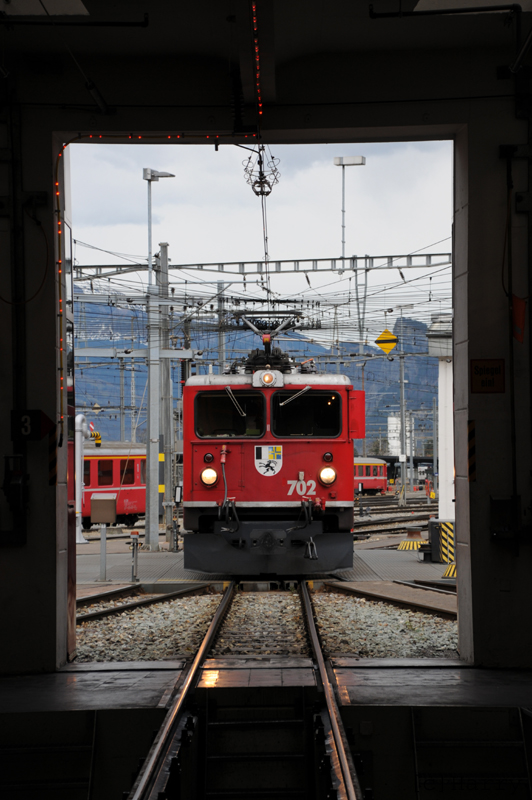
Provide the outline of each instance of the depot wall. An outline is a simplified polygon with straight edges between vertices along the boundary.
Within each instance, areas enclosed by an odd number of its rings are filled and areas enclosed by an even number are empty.
[[[497,545],[490,538],[490,496],[508,497],[510,492],[509,393],[494,395],[470,394],[469,367],[470,358],[502,358],[508,363],[509,348],[507,302],[501,287],[501,262],[506,214],[506,170],[499,157],[499,144],[527,144],[527,123],[516,119],[513,97],[484,100],[456,100],[451,98],[503,92],[495,80],[494,64],[507,62],[507,54],[478,53],[474,69],[465,71],[458,55],[441,53],[431,70],[421,69],[411,53],[382,53],[371,71],[371,58],[320,56],[318,75],[300,70],[296,62],[278,66],[277,102],[265,110],[263,140],[272,142],[369,141],[452,138],[456,140],[454,230],[455,264],[455,422],[460,650],[463,658],[488,665],[532,666],[532,607],[528,579],[532,566],[532,549]],[[150,83],[161,88],[162,77],[145,69],[136,84],[128,79],[127,64],[94,64],[96,83],[101,78],[108,94],[117,101],[135,91],[137,108],[124,108],[109,116],[99,115],[92,106],[62,108],[65,99],[54,77],[41,76],[39,96],[51,105],[26,107],[25,100],[35,100],[35,83],[20,77],[17,100],[23,105],[10,109],[20,115],[20,126],[11,126],[19,144],[19,182],[16,186],[7,174],[0,177],[18,209],[24,247],[17,250],[16,269],[24,269],[29,289],[38,288],[44,268],[42,230],[22,211],[26,192],[47,192],[48,202],[38,213],[49,243],[55,243],[53,198],[55,161],[61,143],[81,133],[124,135],[112,140],[128,142],[130,132],[160,134],[159,142],[167,144],[166,131],[216,133],[232,131],[224,86],[207,86],[204,71],[188,73],[187,91],[201,107],[178,108],[182,79],[174,92],[176,108],[141,107]],[[30,493],[28,542],[24,548],[3,548],[0,554],[0,596],[5,610],[0,622],[0,640],[12,646],[2,649],[0,668],[4,673],[51,670],[65,662],[67,650],[67,574],[66,445],[58,449],[58,485],[49,487],[47,441],[27,445]],[[59,412],[58,347],[58,293],[54,252],[40,292],[25,308],[27,407],[40,408],[55,420]],[[518,424],[519,491],[524,509],[530,508],[529,353],[528,334],[524,345],[516,345],[516,405]],[[5,453],[12,453],[8,417],[13,404],[12,320],[18,309],[6,304],[0,319],[6,380],[0,383],[0,442]],[[513,215],[515,293],[528,296],[528,215]],[[475,420],[477,482],[468,481],[467,420]],[[0,220],[0,254],[14,254],[12,236],[21,233]],[[528,188],[528,174],[523,161],[514,166],[516,189]],[[10,524],[9,509],[0,497],[0,526]],[[0,292],[9,294],[9,278],[0,272]],[[74,104],[77,92],[69,78],[67,97]],[[388,76],[393,74],[396,100],[391,103]],[[352,81],[355,75],[363,75],[358,98]],[[37,606],[40,616],[38,625],[29,623]]]

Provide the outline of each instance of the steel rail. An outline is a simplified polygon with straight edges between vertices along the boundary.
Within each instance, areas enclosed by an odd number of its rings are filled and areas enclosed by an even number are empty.
[[[169,602],[175,599],[206,588],[210,586],[210,583],[204,582],[188,588],[164,594],[158,594],[154,597],[144,598],[120,605],[110,607],[103,609],[76,615],[76,625],[89,620],[94,620],[116,615],[127,611],[146,606]],[[101,600],[95,602],[105,602],[105,596]]]
[[[363,800],[363,794],[356,773],[352,775],[339,725],[340,716],[332,687],[330,683],[314,619],[313,611],[306,581],[302,581],[300,585],[302,602],[305,613],[311,644],[318,667],[325,695],[327,709],[331,724],[335,744],[347,795],[350,800]]]
[[[178,696],[169,710],[158,736],[149,753],[140,775],[127,800],[146,800],[157,777],[157,773],[164,762],[164,759],[169,742],[184,706],[189,691],[195,679],[200,667],[210,648],[232,600],[236,583],[232,581],[225,592],[202,643],[187,674]]]

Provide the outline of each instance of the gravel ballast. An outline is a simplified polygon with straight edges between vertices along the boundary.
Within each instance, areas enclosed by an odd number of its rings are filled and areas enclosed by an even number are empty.
[[[160,604],[140,608],[102,619],[80,623],[77,627],[77,662],[157,661],[193,655],[207,632],[211,620],[221,600],[221,594],[181,598]]]
[[[313,598],[317,621],[322,643],[328,654],[356,655],[365,658],[427,658],[440,657],[457,658],[457,622],[428,614],[398,608],[383,602],[371,601],[361,598],[332,594],[315,594]]]
[[[313,593],[313,599],[320,635],[327,654],[355,655],[364,658],[420,658],[443,657],[453,658],[457,656],[457,623],[424,613],[397,608],[385,603],[331,593]],[[183,656],[192,657],[204,636],[221,598],[219,594],[179,598],[162,604],[124,612],[107,618],[79,623],[77,627],[77,662],[110,662],[167,660]],[[309,656],[309,648],[298,594],[269,592],[265,593],[243,593],[237,595],[217,638],[210,656]]]
[[[309,655],[306,632],[299,598],[297,594],[270,592],[266,593],[245,593],[236,596],[211,652],[211,656],[236,655],[261,656],[280,656]]]

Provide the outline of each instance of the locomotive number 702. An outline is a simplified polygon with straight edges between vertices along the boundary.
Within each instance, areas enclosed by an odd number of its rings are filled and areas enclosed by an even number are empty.
[[[287,483],[289,485],[288,496],[292,495],[295,490],[299,496],[307,495],[314,495],[316,492],[316,481],[310,479],[308,482],[304,481],[288,480]]]

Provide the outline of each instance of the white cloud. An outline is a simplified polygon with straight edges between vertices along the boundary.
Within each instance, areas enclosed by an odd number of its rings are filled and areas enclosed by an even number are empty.
[[[141,179],[143,166],[173,172],[177,177],[153,183],[153,243],[168,241],[172,264],[262,260],[264,251],[260,201],[245,181],[242,163],[248,156],[247,150],[222,144],[218,152],[211,145],[71,145],[73,229],[75,238],[110,251],[147,255],[147,183]],[[279,157],[281,178],[267,202],[270,259],[338,257],[341,253],[341,169],[333,165],[334,155],[366,155],[366,166],[346,168],[346,255],[410,253],[450,236],[452,208],[452,144],[448,142],[280,146],[272,147],[273,155]],[[304,277],[284,276],[273,281],[274,288],[288,293],[309,289]],[[77,247],[76,256],[81,264],[115,262],[111,256]],[[345,290],[349,287],[347,274],[340,285],[336,275],[311,276],[312,286],[331,284]],[[371,283],[398,280],[395,272],[371,276]],[[450,251],[450,240],[433,248],[437,252]],[[219,277],[211,272],[197,277],[214,281]]]

